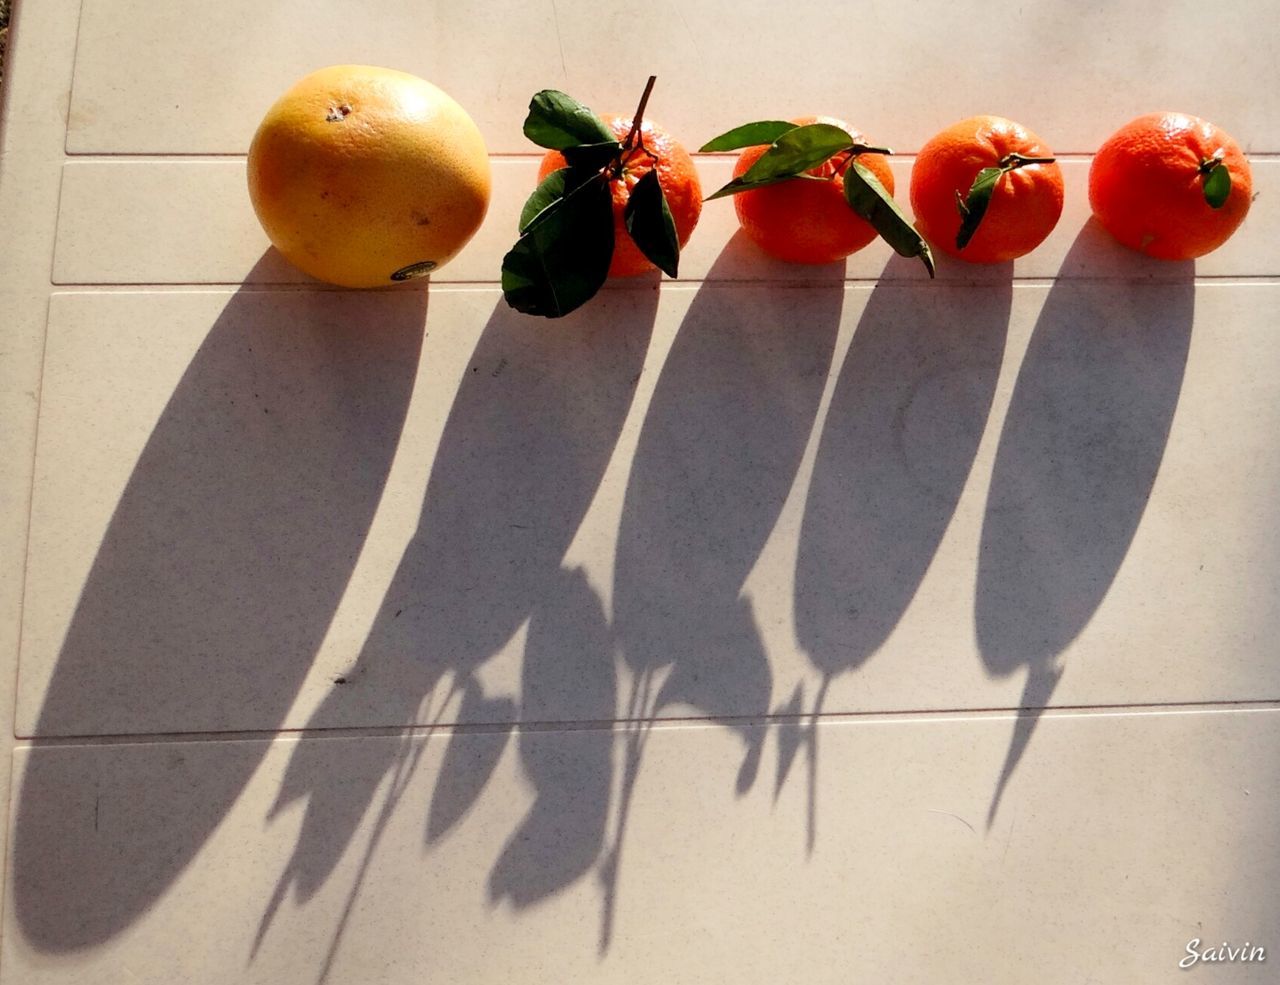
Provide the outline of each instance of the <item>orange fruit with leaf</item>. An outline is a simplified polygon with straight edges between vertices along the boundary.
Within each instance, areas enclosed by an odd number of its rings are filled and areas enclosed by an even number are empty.
[[[636,132],[630,152],[623,154],[608,181],[614,216],[614,250],[608,273],[609,278],[640,275],[655,270],[655,265],[641,250],[626,230],[626,208],[634,189],[647,173],[655,171],[674,223],[680,249],[685,246],[697,223],[701,210],[701,187],[692,158],[681,144],[656,122],[645,119]],[[634,126],[633,116],[605,115],[603,121],[621,145],[625,146]],[[540,183],[556,171],[568,167],[569,163],[560,150],[550,150],[543,158],[538,173]]]
[[[1095,154],[1089,177],[1089,194],[1092,211],[1104,228],[1123,245],[1156,258],[1184,261],[1202,256],[1221,246],[1244,221],[1252,200],[1252,178],[1248,161],[1235,139],[1214,125],[1195,116],[1173,112],[1148,114],[1131,121],[1110,136]]]
[[[876,228],[850,208],[844,197],[844,177],[855,155],[847,150],[804,172],[805,176],[820,179],[786,181],[744,191],[733,197],[739,224],[749,238],[771,256],[792,263],[823,264],[839,261],[870,244],[877,236]],[[859,159],[891,196],[894,190],[894,177],[882,154],[864,152]],[[862,134],[836,118],[808,116],[792,120],[797,127],[820,123],[841,129],[853,144],[867,144]],[[734,167],[733,178],[742,178],[768,150],[768,144],[743,149]]]
[[[1062,171],[1041,139],[1018,123],[999,116],[979,115],[957,122],[932,137],[919,152],[911,174],[910,198],[918,230],[937,248],[954,257],[976,263],[1000,263],[1019,258],[1039,246],[1057,224],[1064,204]]]
[[[658,268],[675,278],[681,249],[694,229],[701,210],[701,190],[691,157],[676,140],[643,116],[656,79],[650,77],[634,116],[602,118],[564,92],[544,90],[534,95],[524,126],[525,136],[549,150],[539,167],[539,184],[525,204],[519,220],[519,239],[502,261],[502,286],[507,304],[521,312],[559,318],[590,300],[609,276],[629,276]]]
[[[486,213],[490,195],[490,167],[484,140],[474,122],[460,105],[431,83],[406,73],[372,66],[342,65],[321,69],[301,79],[269,109],[252,140],[247,159],[248,188],[254,209],[270,241],[291,263],[320,280],[348,287],[379,287],[426,274],[450,261],[477,231]]]
[[[842,121],[829,117],[809,116],[790,121],[757,121],[739,126],[711,140],[700,149],[704,152],[741,150],[731,181],[708,198],[734,196],[738,220],[746,235],[769,254],[789,262],[823,264],[839,261],[869,243],[879,234],[901,255],[921,258],[932,277],[933,265],[928,245],[907,220],[893,200],[893,177],[884,159],[889,149],[869,145],[860,133]]]

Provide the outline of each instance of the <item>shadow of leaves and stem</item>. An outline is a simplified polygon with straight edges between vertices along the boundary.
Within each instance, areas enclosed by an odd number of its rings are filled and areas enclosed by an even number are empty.
[[[101,944],[139,919],[182,872],[232,806],[268,748],[268,743],[240,743],[216,756],[206,744],[138,744],[126,763],[108,747],[47,748],[40,739],[51,736],[277,729],[298,693],[354,569],[395,452],[416,374],[427,304],[424,290],[358,294],[240,289],[226,302],[164,406],[116,507],[74,610],[41,710],[17,799],[14,827],[12,884],[18,922],[30,943],[44,951],[66,951]],[[96,311],[109,320],[114,303],[143,307],[138,325],[105,325],[136,347],[132,334],[203,331],[180,321],[192,310],[159,295],[144,301],[95,298]],[[116,345],[93,337],[83,345]],[[94,482],[90,475],[59,480]]]
[[[785,726],[776,789],[781,789],[801,741],[808,745],[809,795],[807,846],[811,853],[816,837],[817,723],[831,679],[858,669],[884,644],[913,600],[956,508],[988,419],[1003,356],[1012,300],[1011,270],[976,285],[880,282],[870,293],[838,377],[818,449],[801,530],[796,573],[796,638],[823,679],[802,740],[798,726]],[[786,711],[800,712],[803,696],[797,691]]]
[[[643,425],[626,490],[615,564],[614,630],[632,681],[625,715],[637,724],[625,736],[623,777],[612,842],[599,870],[605,896],[600,951],[610,945],[618,898],[621,850],[649,727],[664,709],[693,709],[701,716],[727,719],[745,746],[735,785],[740,794],[750,788],[758,771],[764,730],[744,724],[743,718],[767,715],[773,676],[749,602],[742,588],[781,512],[810,434],[829,369],[843,302],[842,267],[831,267],[817,287],[797,290],[765,286],[729,289],[706,282],[694,296],[663,367]],[[741,246],[741,233],[728,246],[708,276],[711,281]]]
[[[604,474],[639,380],[656,312],[656,286],[640,285],[602,292],[591,305],[554,324],[520,315],[499,300],[482,329],[446,421],[427,487],[420,519],[353,668],[315,711],[308,728],[378,724],[403,729],[446,721],[454,725],[423,830],[428,845],[438,842],[467,814],[489,781],[517,723],[613,719],[615,662],[606,647],[600,601],[580,573],[562,570],[562,560]],[[326,882],[384,782],[391,778],[346,907],[348,914],[387,820],[417,762],[425,736],[406,734],[404,742],[368,743],[379,751],[338,783],[326,771],[327,743],[298,743],[271,815],[300,800],[306,803],[301,834],[259,925],[259,944],[289,889],[304,903]],[[583,761],[564,766],[543,760],[532,743],[521,742],[522,763],[539,799],[524,826],[545,840],[554,834],[540,819],[567,797],[601,801],[588,812],[607,811],[611,775],[597,741],[572,746]],[[569,852],[532,857],[530,844],[510,845],[491,876],[490,895],[523,904],[572,880],[599,850],[603,824],[583,823]],[[522,698],[486,695],[477,672],[531,619]],[[343,934],[343,916],[321,974],[323,981]],[[576,781],[594,775],[589,791]]]
[[[1138,528],[1161,463],[1184,376],[1194,310],[1194,263],[1158,265],[1161,281],[1086,279],[1107,276],[1118,248],[1092,222],[1080,233],[1063,265],[1082,278],[1056,281],[1049,291],[1023,359],[999,443],[983,525],[975,605],[977,639],[988,674],[1003,678],[1025,667],[1027,677],[1012,740],[990,804],[988,826],[994,818],[1002,796],[1061,677],[1060,656],[1081,633],[1103,601],[1122,564]]]
[[[505,845],[489,876],[489,898],[494,902],[506,900],[518,908],[527,907],[564,888],[592,870],[604,845],[613,783],[614,733],[609,723],[616,713],[617,685],[616,648],[599,598],[580,570],[557,572],[552,596],[532,617],[525,651],[522,678],[519,750],[523,773],[534,789],[534,802]],[[582,727],[559,733],[554,744],[530,726],[565,720],[576,720]]]

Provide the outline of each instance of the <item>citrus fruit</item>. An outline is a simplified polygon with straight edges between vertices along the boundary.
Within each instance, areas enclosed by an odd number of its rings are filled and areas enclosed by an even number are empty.
[[[929,242],[951,256],[975,263],[1001,263],[1023,256],[1043,242],[1060,219],[1064,197],[1062,171],[1040,138],[1019,124],[999,116],[981,115],[962,120],[937,133],[921,149],[912,168],[910,197],[917,227]],[[990,189],[974,184],[987,168],[984,178]],[[966,214],[976,209],[980,210],[966,226]]]
[[[614,220],[614,250],[608,273],[610,277],[634,276],[656,269],[640,250],[626,230],[624,212],[632,190],[645,174],[656,169],[660,186],[668,204],[681,248],[687,243],[700,216],[702,201],[701,187],[692,159],[684,147],[659,125],[643,118],[639,133],[642,147],[624,155],[620,174],[610,180]],[[633,116],[602,115],[601,119],[621,143],[625,141],[633,125]],[[538,173],[538,182],[567,165],[564,155],[556,150],[549,150],[543,158]]]
[[[1132,120],[1109,137],[1099,149],[1090,168],[1089,194],[1092,211],[1104,228],[1123,245],[1160,259],[1187,260],[1204,255],[1223,244],[1244,220],[1253,198],[1249,164],[1236,141],[1212,124],[1193,116],[1177,113],[1153,113]],[[1226,194],[1216,206],[1208,200],[1224,190]]]
[[[838,261],[869,244],[878,234],[875,228],[851,209],[844,195],[844,174],[852,157],[843,152],[805,173],[825,181],[796,178],[735,194],[734,202],[739,222],[746,235],[768,254],[783,261],[808,264],[825,264]],[[873,173],[890,195],[894,189],[893,175],[883,155],[868,153],[859,155],[857,161]],[[800,127],[821,122],[846,130],[854,142],[867,143],[867,138],[844,122],[828,116],[807,116],[791,120]],[[742,177],[768,149],[767,144],[745,148],[734,165],[733,178]]]
[[[322,69],[301,79],[270,108],[253,138],[246,167],[252,204],[271,242],[292,263],[315,278],[347,287],[376,287],[426,274],[451,260],[475,233],[486,213],[490,192],[489,162],[482,135],[462,107],[436,86],[407,73],[372,66],[342,65]]]

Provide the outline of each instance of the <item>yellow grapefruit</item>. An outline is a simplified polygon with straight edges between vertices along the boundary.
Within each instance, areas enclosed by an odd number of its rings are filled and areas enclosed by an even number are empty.
[[[475,123],[457,102],[432,84],[407,73],[372,66],[342,65],[322,69],[301,79],[270,108],[252,140],[247,165],[249,192],[256,214],[273,245],[301,270],[322,280],[345,287],[377,287],[424,275],[450,261],[476,232],[486,213],[490,194],[490,169],[485,143]]]

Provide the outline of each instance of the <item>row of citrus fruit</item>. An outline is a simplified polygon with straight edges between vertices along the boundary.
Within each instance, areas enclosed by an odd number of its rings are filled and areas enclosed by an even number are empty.
[[[254,208],[274,245],[301,270],[343,286],[377,286],[426,274],[455,256],[479,227],[489,204],[490,182],[487,152],[477,126],[458,104],[430,83],[404,73],[364,66],[335,66],[306,76],[271,108],[254,138],[247,166]],[[933,274],[931,246],[966,261],[1004,263],[1032,251],[1051,233],[1063,210],[1063,175],[1047,144],[1020,124],[995,116],[974,116],[942,130],[921,148],[911,171],[912,223],[896,204],[888,153],[841,120],[811,116],[788,121],[761,120],[739,126],[701,146],[703,152],[739,151],[731,181],[706,200],[732,196],[744,233],[766,252],[784,261],[818,264],[837,262],[881,236],[901,255],[919,257]],[[503,260],[502,281],[507,302],[521,311],[555,317],[588,301],[608,277],[634,275],[659,268],[676,277],[680,253],[697,223],[704,200],[692,158],[679,142],[645,116],[652,77],[634,114],[602,116],[561,92],[546,89],[532,97],[524,133],[547,151],[519,221],[519,239]],[[1134,119],[1109,137],[1091,160],[1089,202],[1100,223],[1122,244],[1154,257],[1184,261],[1219,247],[1241,224],[1252,200],[1250,166],[1235,140],[1208,122],[1180,113],[1156,113]]]

